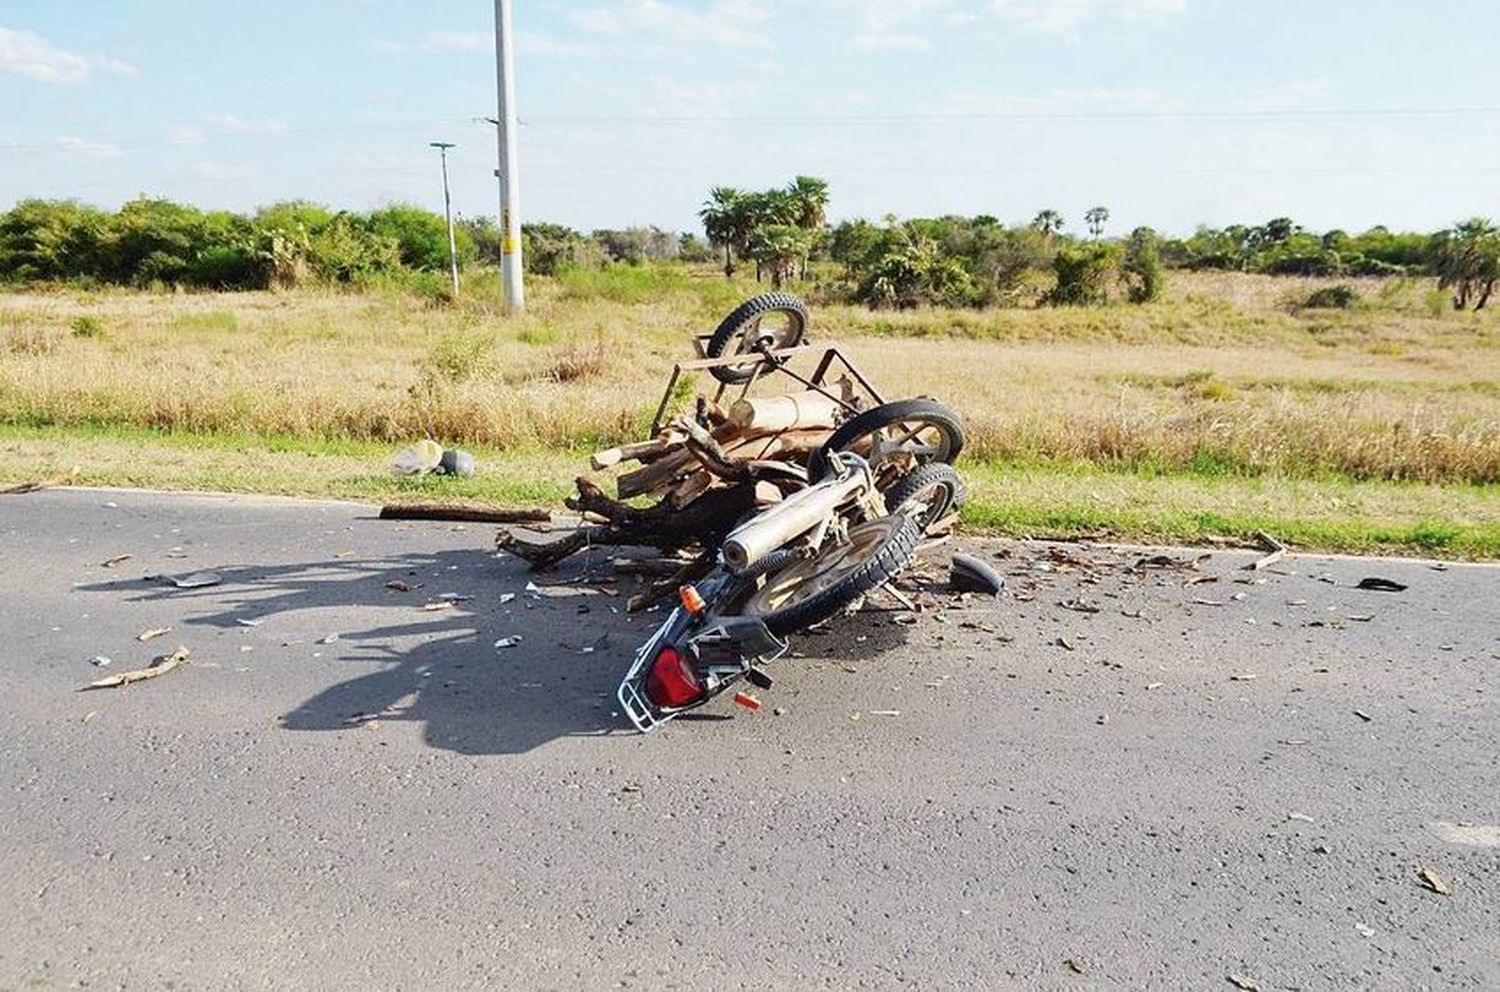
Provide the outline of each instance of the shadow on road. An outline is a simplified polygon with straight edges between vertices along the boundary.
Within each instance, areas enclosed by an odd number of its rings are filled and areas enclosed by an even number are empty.
[[[301,652],[323,654],[306,662],[336,676],[356,667],[360,673],[323,689],[282,716],[281,726],[293,731],[358,731],[369,720],[420,722],[428,745],[467,754],[523,753],[558,737],[604,734],[626,726],[614,712],[613,689],[645,627],[611,611],[625,598],[594,594],[599,583],[568,582],[580,576],[577,568],[536,579],[547,591],[574,595],[531,597],[522,592],[529,577],[481,550],[453,550],[434,553],[261,566],[242,565],[214,567],[222,582],[207,588],[179,589],[167,577],[138,583],[136,601],[171,601],[187,608],[180,624],[232,628],[251,625]],[[468,597],[431,613],[422,608],[446,592]],[[520,634],[519,645],[497,650],[495,640]],[[364,627],[373,609],[394,620]],[[120,593],[120,582],[79,588]],[[337,620],[296,615],[309,611],[329,611]],[[391,591],[389,582],[407,583],[412,591]],[[518,594],[506,607],[498,602],[505,591]],[[338,640],[323,646],[316,642],[334,632]]]

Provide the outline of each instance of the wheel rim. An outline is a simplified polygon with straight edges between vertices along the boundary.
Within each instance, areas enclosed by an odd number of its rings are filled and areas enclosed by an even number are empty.
[[[894,470],[903,473],[932,462],[950,462],[952,455],[952,438],[944,425],[919,417],[915,417],[887,425],[853,440],[845,449],[860,454],[866,458],[877,478]]]
[[[894,531],[901,525],[901,519],[894,517],[884,517],[857,525],[849,530],[849,541],[825,549],[814,558],[800,560],[769,576],[763,586],[753,594],[742,611],[748,615],[764,615],[798,605],[836,585],[876,556]]]
[[[754,317],[743,326],[735,340],[734,355],[756,354],[762,345],[773,351],[793,345],[801,337],[802,323],[801,315],[788,311],[771,311]],[[746,372],[752,370],[759,362],[730,366],[735,372]]]
[[[902,509],[914,503],[918,504],[923,508],[916,518],[924,531],[950,512],[954,501],[954,493],[951,485],[943,481],[938,481],[916,492],[904,502]]]

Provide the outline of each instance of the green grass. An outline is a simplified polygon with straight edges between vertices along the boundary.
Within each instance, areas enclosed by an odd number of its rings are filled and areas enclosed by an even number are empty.
[[[1247,537],[1263,529],[1300,548],[1344,552],[1398,553],[1447,558],[1500,558],[1500,487],[1354,482],[1338,479],[1249,479],[1233,475],[1106,472],[1086,464],[961,464],[972,494],[964,515],[965,529],[975,533],[1046,537],[1106,536],[1121,541],[1199,543],[1210,537]],[[388,474],[394,447],[365,441],[184,433],[113,427],[38,428],[0,425],[0,481],[20,481],[58,477],[76,468],[78,484],[285,494],[378,502],[416,499],[559,509],[574,477],[587,469],[585,450],[477,449],[480,472],[472,479],[401,479]]]

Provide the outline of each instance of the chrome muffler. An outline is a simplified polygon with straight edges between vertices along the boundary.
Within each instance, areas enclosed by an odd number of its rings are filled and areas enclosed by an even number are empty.
[[[841,455],[839,459],[844,467],[842,474],[827,478],[805,490],[795,493],[734,530],[727,537],[722,547],[722,559],[734,572],[742,571],[769,553],[814,530],[834,516],[841,505],[868,495],[874,488],[873,477],[866,462],[857,456]]]

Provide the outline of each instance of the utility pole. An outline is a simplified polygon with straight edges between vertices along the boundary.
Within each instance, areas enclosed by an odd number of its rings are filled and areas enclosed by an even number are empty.
[[[429,142],[430,146],[436,148],[440,151],[443,185],[445,215],[449,244],[450,268],[453,297],[458,298],[460,287],[455,232],[452,216],[448,174],[446,162],[446,153],[449,148],[455,147],[454,143],[438,142]]]
[[[498,113],[496,122],[498,139],[498,176],[500,190],[501,270],[506,309],[516,315],[524,310],[523,266],[516,139],[517,123],[514,82],[513,32],[510,0],[495,0]]]

